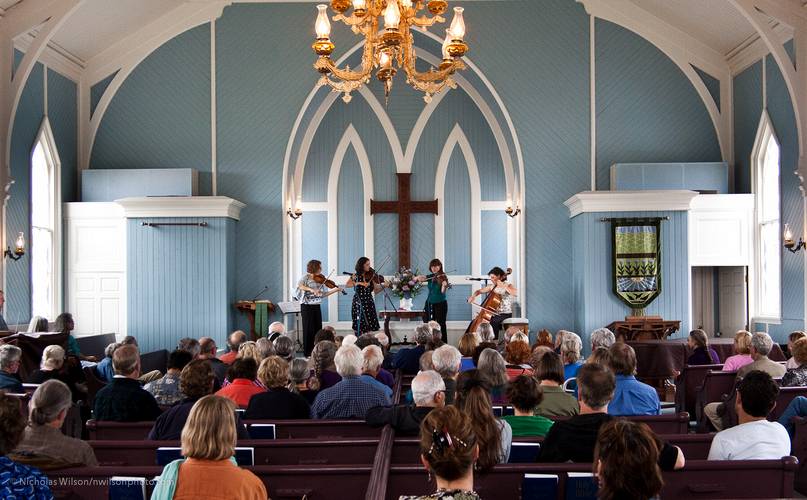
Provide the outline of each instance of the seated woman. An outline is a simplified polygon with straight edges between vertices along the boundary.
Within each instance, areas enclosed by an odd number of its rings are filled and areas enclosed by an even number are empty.
[[[715,350],[708,346],[708,337],[706,333],[700,329],[690,331],[688,339],[688,345],[692,352],[687,361],[687,365],[696,365],[719,364],[720,360]]]
[[[472,357],[473,357],[474,350],[479,344],[478,336],[472,332],[464,333],[458,342],[458,349],[462,355],[461,362],[460,371],[466,371],[475,367]]]
[[[516,415],[507,415],[502,418],[511,425],[513,437],[530,436],[545,436],[553,424],[552,420],[539,415],[534,415],[534,409],[539,405],[543,398],[543,393],[536,379],[531,376],[521,375],[509,383],[506,394],[509,402],[514,408]]]
[[[511,340],[506,346],[505,350],[506,370],[507,376],[510,381],[521,375],[527,375],[531,376],[533,373],[532,367],[528,364],[531,354],[530,347],[527,338],[522,332],[513,336]]]
[[[295,358],[290,364],[290,370],[291,388],[292,392],[296,393],[303,397],[310,406],[319,392],[308,387],[311,376],[311,371],[308,366],[308,361],[304,358]]]
[[[663,486],[662,474],[658,463],[660,451],[659,441],[646,424],[634,422],[623,419],[615,419],[602,426],[599,432],[595,449],[594,472],[599,482],[598,498],[605,500],[630,499],[650,499],[658,496]]]
[[[535,414],[549,418],[553,417],[572,416],[577,415],[579,411],[579,405],[576,399],[570,394],[565,392],[561,386],[564,381],[563,365],[558,354],[550,351],[544,354],[538,361],[535,371],[535,376],[541,386],[543,393],[543,399],[535,409]]]
[[[789,352],[791,356],[788,360],[786,364],[787,369],[797,368],[799,365],[793,356],[793,344],[798,340],[807,337],[804,331],[794,331],[789,334],[788,339],[787,347]]]
[[[275,339],[273,344],[275,351],[276,355],[280,357],[288,362],[294,357],[294,342],[289,336],[282,335],[276,339]]]
[[[539,346],[544,346],[553,349],[554,347],[554,343],[552,338],[552,334],[548,330],[544,329],[538,332],[536,336],[536,342],[532,345],[533,350]]]
[[[566,331],[563,336],[560,351],[564,366],[564,381],[576,377],[577,372],[584,362],[581,360],[582,342],[579,336],[575,333]]]
[[[337,384],[342,378],[336,371],[334,360],[337,349],[337,344],[329,341],[322,341],[314,345],[309,362],[310,367],[314,374],[313,380],[309,384],[311,388],[321,391]]]
[[[735,354],[727,358],[724,363],[722,370],[725,371],[736,371],[754,361],[750,354],[751,340],[752,336],[751,333],[745,330],[738,330],[734,337],[733,349]]]
[[[227,371],[227,379],[232,382],[218,391],[215,395],[226,397],[232,400],[237,404],[239,408],[246,408],[252,396],[266,391],[255,384],[257,376],[257,365],[254,359],[250,357],[236,359]]]
[[[586,363],[594,363],[606,366],[610,365],[610,349],[607,347],[599,346],[593,350],[589,357],[586,359]]]
[[[80,350],[78,343],[71,333],[74,330],[75,326],[72,314],[66,312],[58,315],[54,323],[54,331],[67,334],[67,354],[75,357],[82,361],[96,362],[97,358],[93,356],[83,355]]]
[[[791,352],[795,361],[800,365],[796,368],[788,369],[782,378],[781,387],[807,386],[807,338],[802,338],[794,342]]]
[[[490,389],[490,394],[493,404],[501,404],[506,402],[506,398],[505,391],[508,380],[505,361],[495,349],[487,348],[481,352],[477,365],[478,375],[484,379]]]
[[[4,423],[0,427],[0,479],[0,494],[5,498],[13,498],[37,500],[49,500],[53,498],[49,485],[48,478],[35,468],[14,462],[8,455],[21,441],[26,424],[25,420],[20,411],[20,404],[18,399],[7,396],[4,391],[0,391],[0,422]]]
[[[436,500],[440,499],[471,500],[480,500],[479,495],[473,491],[473,470],[479,456],[479,447],[467,416],[451,405],[444,408],[432,410],[422,422],[420,436],[420,460],[430,475],[434,475],[437,489],[434,494],[423,496],[401,496],[399,500]]]
[[[84,398],[86,394],[86,387],[82,384],[77,384],[66,370],[64,365],[66,356],[63,348],[58,345],[51,345],[46,347],[43,351],[39,369],[35,370],[29,378],[29,383],[41,384],[48,380],[57,380],[61,381],[67,385],[71,392],[73,401],[77,401]]]
[[[24,431],[22,440],[14,451],[14,457],[21,463],[35,463],[42,467],[53,468],[71,466],[94,466],[98,465],[94,452],[88,442],[66,436],[62,433],[61,428],[72,404],[72,394],[67,385],[59,380],[47,380],[36,389],[29,403],[29,422]]]
[[[509,459],[512,442],[512,429],[506,421],[494,418],[490,396],[490,388],[487,381],[478,370],[470,370],[460,374],[458,378],[454,406],[469,417],[471,430],[476,437],[479,445],[479,457],[477,463],[478,469],[483,472],[490,470],[495,464],[506,463]]]
[[[47,318],[39,316],[34,316],[29,323],[28,327],[26,331],[29,332],[39,333],[40,332],[48,332],[49,326]]]
[[[198,499],[216,499],[229,498],[249,500],[264,500],[269,497],[262,481],[250,471],[239,468],[233,457],[237,438],[234,414],[235,406],[229,399],[212,395],[208,395],[197,401],[193,406],[181,434],[181,453],[184,458],[171,462],[163,469],[151,498],[160,500],[167,499],[183,500]]]
[[[249,420],[256,419],[310,419],[310,405],[303,397],[289,390],[289,366],[285,359],[278,356],[271,356],[263,360],[258,371],[258,377],[267,388],[266,392],[253,395],[250,400],[244,417]]]

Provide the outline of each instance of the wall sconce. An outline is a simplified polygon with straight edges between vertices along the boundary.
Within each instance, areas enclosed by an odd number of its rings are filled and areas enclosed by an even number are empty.
[[[800,237],[798,243],[794,242],[793,238],[793,234],[790,228],[789,229],[789,224],[784,224],[784,247],[791,252],[795,253],[807,247],[804,240]]]
[[[15,261],[19,260],[25,253],[25,238],[23,232],[19,232],[17,237],[15,241],[15,248],[13,252],[11,250],[9,246],[4,252],[4,256],[11,259]]]
[[[508,206],[505,210],[505,212],[509,217],[513,218],[520,214],[522,210],[518,207],[514,208],[512,206]]]
[[[300,218],[303,214],[302,209],[296,207],[293,211],[292,208],[289,208],[286,213],[292,220],[296,220]]]

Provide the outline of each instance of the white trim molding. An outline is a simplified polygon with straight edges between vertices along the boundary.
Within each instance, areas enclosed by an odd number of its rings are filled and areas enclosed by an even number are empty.
[[[224,217],[239,220],[241,210],[247,205],[237,200],[223,196],[199,196],[197,197],[132,197],[115,200],[123,209],[125,218],[156,218],[179,217]]]
[[[645,191],[587,191],[575,194],[563,203],[570,211],[570,219],[582,213],[597,212],[648,211],[688,211],[691,207],[693,199],[698,196],[698,192],[686,190],[649,190]]]

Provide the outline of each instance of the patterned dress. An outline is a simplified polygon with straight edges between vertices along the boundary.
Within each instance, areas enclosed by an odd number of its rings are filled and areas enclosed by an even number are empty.
[[[374,285],[368,286],[354,286],[355,293],[352,302],[351,314],[352,320],[352,329],[359,335],[366,332],[375,331],[380,329],[374,301],[373,291]]]
[[[49,500],[53,498],[49,486],[48,479],[38,469],[16,463],[4,456],[0,458],[0,498],[7,500]]]
[[[474,491],[438,489],[434,494],[419,496],[400,496],[398,500],[481,500],[481,497]]]

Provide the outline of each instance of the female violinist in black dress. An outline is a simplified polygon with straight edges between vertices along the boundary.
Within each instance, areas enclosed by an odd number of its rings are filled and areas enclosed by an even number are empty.
[[[351,313],[352,327],[357,336],[367,332],[376,331],[380,329],[374,301],[374,293],[380,293],[386,285],[382,276],[377,274],[371,266],[370,258],[362,257],[357,260],[355,268],[355,274],[351,275],[346,284],[346,288],[355,287],[355,292],[352,302]]]

